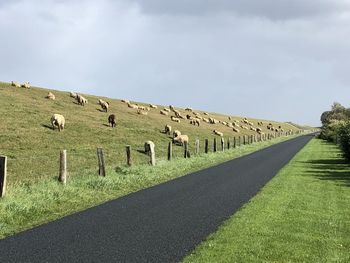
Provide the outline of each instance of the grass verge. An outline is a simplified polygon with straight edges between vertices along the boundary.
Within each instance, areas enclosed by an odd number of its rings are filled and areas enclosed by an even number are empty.
[[[148,165],[138,165],[130,168],[107,166],[107,175],[105,178],[97,177],[97,170],[85,170],[78,176],[72,176],[68,178],[67,185],[64,186],[58,183],[56,177],[49,180],[45,179],[34,184],[29,182],[18,183],[10,188],[6,197],[0,200],[0,239],[37,225],[45,223],[75,212],[83,210],[96,205],[125,195],[184,175],[255,151],[276,143],[287,140],[296,136],[289,137],[280,137],[272,140],[239,147],[222,152],[203,154],[190,159],[176,158],[170,162],[163,160],[158,160],[156,166],[152,167]]]
[[[211,235],[190,254],[182,262],[350,262],[350,165],[341,157],[341,153],[337,146],[314,138],[304,149],[263,188],[261,192],[219,228],[217,232]]]

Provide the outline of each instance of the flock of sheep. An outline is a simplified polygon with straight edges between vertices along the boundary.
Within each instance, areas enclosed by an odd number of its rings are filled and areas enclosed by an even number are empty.
[[[204,117],[198,112],[193,111],[191,107],[185,108],[186,116],[185,116],[173,106],[171,105],[167,108],[163,108],[158,112],[162,115],[167,116],[171,115],[170,120],[179,124],[182,120],[187,121],[191,124],[196,126],[200,126],[202,121],[209,124],[221,124],[232,129],[236,133],[240,133],[240,129],[253,131],[261,135],[264,134],[261,129],[265,124],[261,121],[257,122],[258,127],[254,127],[254,124],[246,118],[239,120],[228,117],[228,121],[221,121],[209,116],[209,113],[203,112]],[[125,103],[128,108],[135,109],[139,115],[148,115],[148,112],[154,109],[158,109],[157,105],[151,104],[148,106],[142,106],[131,102],[128,100],[124,99],[120,101]],[[59,114],[53,114],[51,118],[51,124],[54,130],[57,127],[59,131],[63,130],[65,126],[65,119],[63,115]],[[172,143],[180,145],[184,145],[184,143],[189,141],[189,136],[180,132],[179,130],[174,130],[172,134]],[[84,106],[89,103],[86,98],[79,94],[70,91],[69,96],[75,99],[78,105]],[[108,112],[110,103],[101,99],[99,99],[97,103],[101,106],[101,111]],[[108,123],[112,128],[116,127],[117,119],[115,114],[110,114],[108,117]],[[276,132],[282,132],[284,131],[280,125],[277,129],[270,122],[266,127],[268,130]],[[148,140],[145,144],[145,153],[147,153],[153,149],[154,149],[154,143]],[[11,86],[19,87],[30,88],[30,83],[26,82],[22,84],[12,81]],[[166,124],[163,133],[171,135],[172,129],[171,125]],[[56,99],[55,95],[51,92],[48,92],[46,98],[52,100]],[[219,136],[224,136],[223,132],[214,129],[212,134]]]

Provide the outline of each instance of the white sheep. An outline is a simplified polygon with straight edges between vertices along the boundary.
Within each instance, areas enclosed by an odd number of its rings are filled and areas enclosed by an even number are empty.
[[[47,96],[45,98],[53,100],[55,100],[55,95],[51,92],[49,92]]]
[[[173,116],[171,116],[171,120],[175,122],[180,123],[180,119]]]
[[[88,100],[86,98],[79,94],[78,93],[76,99],[78,103],[78,104],[83,106],[88,103]]]
[[[63,130],[65,125],[65,119],[63,115],[57,114],[53,114],[51,118],[51,123],[54,131],[55,127],[56,126],[57,126],[59,131]]]
[[[214,134],[222,137],[223,135],[223,133],[219,131],[215,130],[213,130],[213,132]]]
[[[150,107],[154,109],[155,109],[159,108],[157,106],[153,104],[149,104],[149,108]]]
[[[130,103],[130,101],[126,99],[123,99],[120,101],[128,104]]]
[[[105,101],[102,101],[100,104],[102,109],[106,112],[107,112],[109,107],[109,103]]]
[[[164,133],[170,135],[172,128],[170,125],[165,125],[165,128]]]
[[[21,87],[22,86],[18,83],[13,81],[11,82],[11,86],[17,87]]]
[[[181,135],[181,132],[178,130],[174,130],[173,133],[173,138],[177,137]]]
[[[129,103],[127,103],[128,107],[134,109],[138,109],[138,105]]]
[[[164,110],[160,110],[160,114],[163,115],[167,116],[168,114],[168,112]]]
[[[138,109],[137,113],[140,115],[148,115],[148,112],[147,111],[143,111],[139,109]]]
[[[172,139],[173,144],[178,144],[183,145],[186,141],[188,144],[189,139],[190,138],[186,135],[180,135]]]
[[[29,82],[28,81],[26,82],[22,84],[21,83],[21,87],[28,88],[32,87],[31,86]]]
[[[77,93],[73,92],[70,92],[70,97],[75,98],[76,100],[77,96]]]
[[[233,129],[232,127],[233,131],[239,133],[241,131],[237,128],[233,127]]]
[[[192,112],[194,110],[192,108],[188,107],[184,109],[186,110],[184,111],[188,111]]]

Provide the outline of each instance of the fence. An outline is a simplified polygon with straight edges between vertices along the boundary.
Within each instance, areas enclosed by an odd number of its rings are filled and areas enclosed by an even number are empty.
[[[241,143],[246,144],[251,144],[265,141],[285,135],[285,136],[294,135],[294,132],[275,132],[277,133],[260,134],[247,136],[247,135],[230,138],[227,138],[227,150],[236,148],[241,146]],[[67,163],[67,150],[61,150],[59,157],[59,170],[58,181],[66,185],[68,172]],[[0,197],[5,196],[6,190],[7,164],[8,158],[5,156],[0,156]],[[97,156],[98,171],[98,175],[102,177],[106,177],[106,169],[104,152],[103,148],[99,147],[96,152]],[[225,138],[220,137],[219,149],[217,146],[217,137],[213,137],[213,145],[212,152],[225,151]],[[154,166],[156,163],[156,159],[155,146],[151,146],[147,151],[143,152],[148,155],[150,165]],[[126,166],[133,166],[132,157],[132,150],[130,145],[126,145]],[[168,161],[172,161],[173,157],[173,142],[168,142],[166,152]],[[189,145],[186,141],[183,145],[183,158],[191,158],[191,154],[189,149]],[[201,154],[200,140],[196,139],[194,143],[194,156],[197,156]],[[209,154],[209,139],[204,139],[204,154]],[[299,134],[302,132],[298,132],[295,134]]]

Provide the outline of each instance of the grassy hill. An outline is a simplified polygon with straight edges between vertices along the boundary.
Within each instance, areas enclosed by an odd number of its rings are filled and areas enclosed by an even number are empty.
[[[0,83],[0,153],[9,157],[8,168],[8,184],[10,185],[36,182],[41,179],[56,177],[58,172],[59,162],[59,150],[66,149],[68,153],[69,176],[77,176],[87,170],[97,171],[96,147],[104,148],[106,166],[121,166],[125,164],[125,145],[131,145],[133,164],[143,164],[148,162],[148,157],[142,153],[143,145],[146,140],[151,140],[155,142],[157,160],[166,158],[167,145],[171,138],[161,132],[167,124],[189,136],[190,140],[189,150],[193,152],[195,138],[199,139],[203,150],[204,139],[208,138],[211,142],[214,136],[212,131],[216,129],[224,133],[225,139],[241,136],[245,134],[256,134],[256,132],[244,130],[236,134],[232,129],[220,124],[209,124],[202,121],[200,127],[191,125],[188,120],[183,120],[179,123],[171,122],[170,116],[162,116],[159,112],[164,106],[158,105],[158,109],[151,109],[147,116],[139,115],[135,109],[128,108],[126,104],[118,100],[88,95],[84,95],[90,102],[84,107],[76,104],[74,99],[66,92],[33,87],[29,89],[12,87],[9,83]],[[60,132],[51,129],[50,118],[55,112],[64,115],[66,120],[66,127],[64,131]],[[280,126],[285,130],[299,130],[294,125],[266,120],[260,120],[248,118],[257,127],[257,121],[264,121],[263,132],[267,133],[266,124],[271,123],[276,127]],[[97,102],[99,97],[110,102],[109,113],[101,112]],[[117,127],[113,129],[108,126],[107,118],[111,112],[117,115]],[[228,115],[209,113],[209,116],[221,121],[228,121]],[[174,158],[179,157],[183,155],[182,147],[175,146],[174,151]],[[50,90],[56,97],[55,101],[44,98]],[[184,116],[188,113],[183,109],[177,108]],[[238,116],[230,116],[234,119],[243,120]],[[194,109],[198,112],[204,117],[203,111]],[[137,103],[148,107],[148,103]]]

